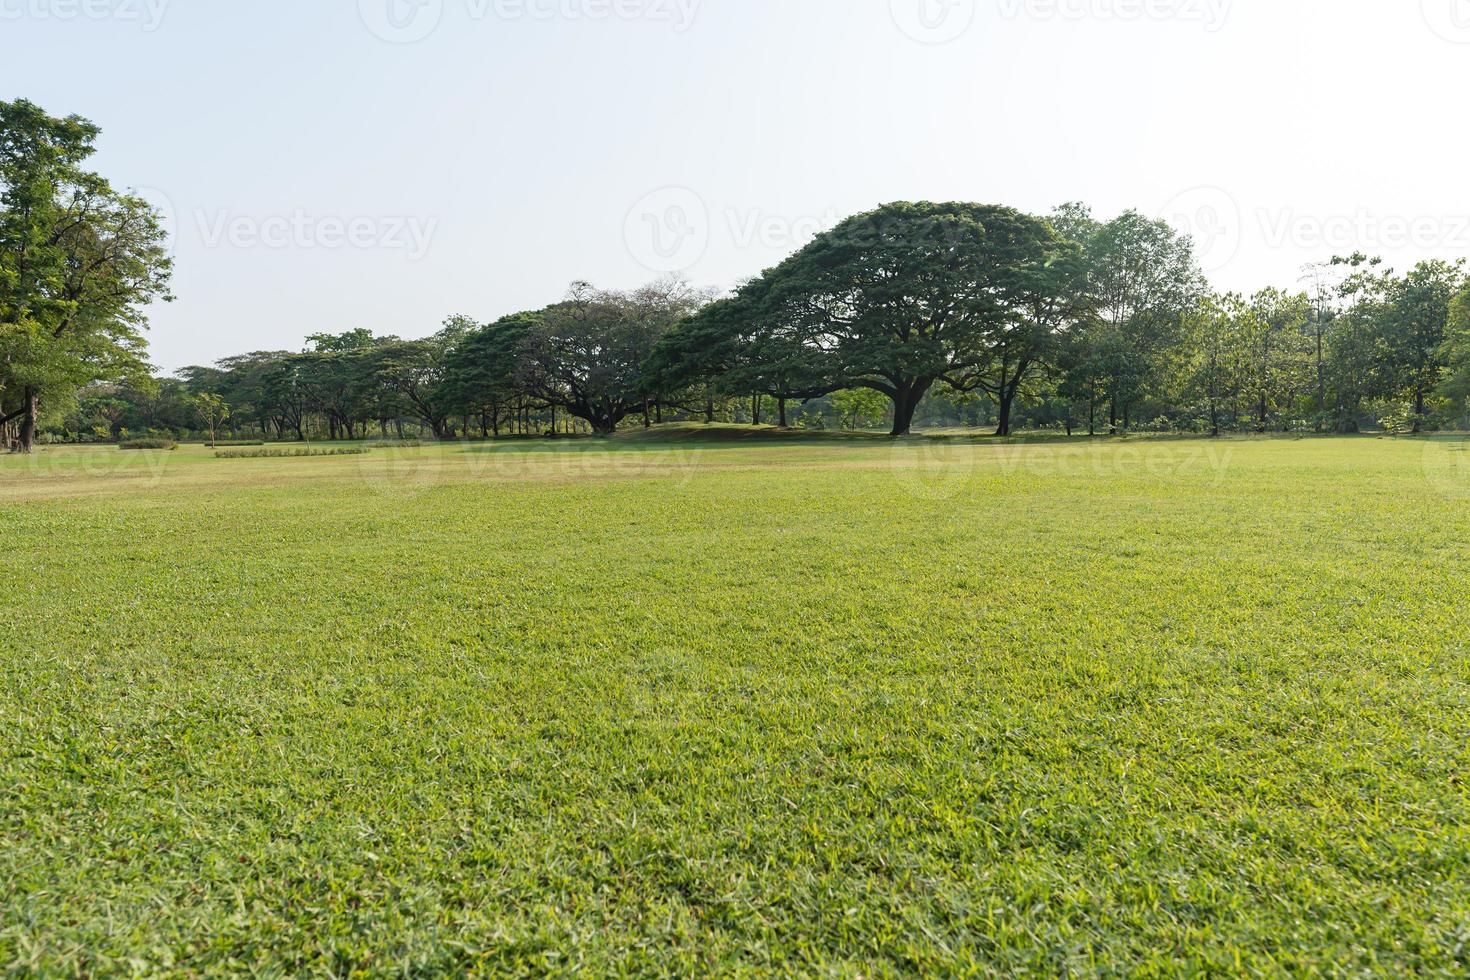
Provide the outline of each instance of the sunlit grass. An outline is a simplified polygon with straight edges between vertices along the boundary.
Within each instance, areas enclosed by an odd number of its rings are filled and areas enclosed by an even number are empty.
[[[0,617],[0,966],[20,972],[642,972],[1383,971],[1460,972],[1470,967],[1470,832],[1467,821],[1470,470],[1456,440],[1082,441],[1013,446],[950,441],[667,439],[384,448],[362,457],[217,461],[200,445],[163,453],[71,448],[0,461],[0,529],[8,586]]]

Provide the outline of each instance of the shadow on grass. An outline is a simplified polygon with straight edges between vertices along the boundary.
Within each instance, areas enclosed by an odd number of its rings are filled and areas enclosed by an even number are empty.
[[[469,452],[495,453],[508,452],[658,452],[684,448],[707,450],[815,446],[881,447],[902,444],[942,443],[952,445],[999,446],[1045,446],[1132,445],[1203,441],[1217,442],[1235,440],[1276,441],[1334,437],[1305,434],[1229,435],[1217,439],[1198,433],[1159,433],[1089,436],[1081,433],[1069,436],[1062,432],[1029,431],[1003,438],[986,431],[951,429],[921,431],[897,440],[884,431],[829,431],[726,424],[670,423],[649,428],[627,429],[610,438],[590,435],[532,436],[507,436],[497,439],[468,441],[463,444]]]

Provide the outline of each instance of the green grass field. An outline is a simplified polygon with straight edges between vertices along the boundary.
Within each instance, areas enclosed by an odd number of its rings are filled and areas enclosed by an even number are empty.
[[[162,453],[70,448],[0,459],[0,528],[6,584],[0,622],[0,969],[22,973],[324,974],[537,973],[1096,973],[1462,972],[1470,968],[1470,457],[1460,442],[1371,439],[989,443],[657,438],[382,450],[356,458],[217,460],[203,446]]]

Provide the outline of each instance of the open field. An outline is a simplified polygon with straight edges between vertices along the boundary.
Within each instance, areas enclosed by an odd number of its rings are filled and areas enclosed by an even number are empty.
[[[0,460],[0,530],[8,588],[0,608],[0,969],[23,972],[499,973],[886,972],[1464,971],[1470,968],[1470,457],[1459,442],[1362,439],[1038,443],[637,439],[600,443],[433,446],[342,458],[216,460],[203,446],[162,453],[67,448]]]

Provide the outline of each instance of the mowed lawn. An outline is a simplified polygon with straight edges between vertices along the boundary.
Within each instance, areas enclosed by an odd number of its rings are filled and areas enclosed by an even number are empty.
[[[328,459],[217,460],[196,446],[168,454],[68,448],[0,461],[0,970],[49,973],[492,974],[885,973],[1463,972],[1470,963],[1470,456],[1459,441],[1344,439],[1036,443],[633,440],[431,447]]]

